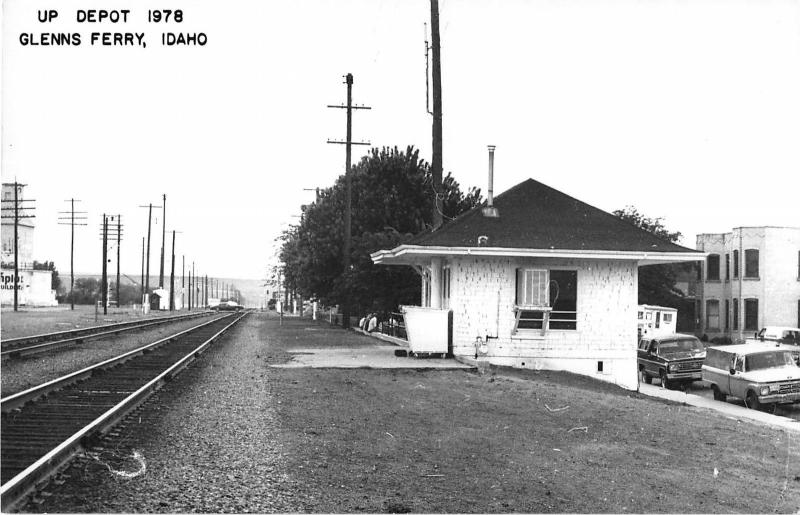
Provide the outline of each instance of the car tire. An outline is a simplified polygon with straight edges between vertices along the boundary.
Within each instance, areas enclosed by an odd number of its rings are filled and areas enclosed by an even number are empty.
[[[713,396],[714,400],[721,401],[725,402],[727,398],[727,395],[721,392],[718,387],[717,385],[712,385],[711,390],[712,388]]]
[[[666,372],[662,370],[660,374],[661,386],[662,388],[667,389],[672,389],[672,385],[670,381],[668,380],[666,376]]]
[[[640,381],[643,383],[647,384],[651,384],[652,382],[652,378],[644,369],[640,369]]]
[[[754,391],[751,390],[746,393],[745,403],[748,408],[756,410],[761,410],[761,405],[759,401],[757,396]]]

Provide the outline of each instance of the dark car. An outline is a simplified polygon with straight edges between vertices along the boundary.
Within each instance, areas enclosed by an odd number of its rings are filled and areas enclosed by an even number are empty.
[[[705,348],[698,338],[692,335],[672,334],[653,337],[645,337],[640,340],[638,348],[638,368],[641,381],[649,385],[654,377],[660,379],[662,387],[669,389],[678,384],[685,384],[702,379],[702,367],[706,354]]]

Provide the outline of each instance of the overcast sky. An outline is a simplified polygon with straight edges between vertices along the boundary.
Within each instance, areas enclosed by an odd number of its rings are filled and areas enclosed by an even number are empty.
[[[263,278],[270,263],[274,239],[315,196],[304,188],[329,187],[344,170],[344,148],[325,141],[345,138],[345,111],[325,106],[345,102],[344,74],[354,74],[353,102],[373,107],[354,114],[353,139],[377,146],[415,146],[430,161],[431,123],[425,104],[424,24],[431,18],[427,0],[259,1],[124,2],[3,0],[2,180],[27,183],[26,197],[36,199],[35,259],[54,261],[61,272],[69,271],[69,227],[57,225],[58,212],[68,209],[67,199],[77,197],[90,222],[76,231],[76,272],[99,272],[101,261],[100,223],[102,213],[123,215],[122,271],[139,276],[143,238],[147,231],[147,210],[139,207],[167,196],[166,229],[178,230],[176,252],[209,276]],[[466,188],[477,185],[486,193],[487,144],[496,144],[495,195],[530,177],[607,211],[631,205],[684,234],[683,245],[694,247],[696,233],[725,232],[742,225],[800,225],[800,1],[651,1],[633,0],[537,1],[441,0],[444,167]],[[103,47],[90,45],[91,32],[144,32],[147,47]],[[81,46],[22,46],[19,35],[46,32],[80,32]],[[77,23],[78,8],[131,9],[127,23]],[[161,32],[205,32],[205,47],[162,46]],[[183,23],[147,23],[147,9],[182,7]],[[163,215],[155,210],[150,270],[158,273]],[[60,14],[53,22],[39,22],[37,11],[56,8]],[[367,147],[354,147],[355,163]]]

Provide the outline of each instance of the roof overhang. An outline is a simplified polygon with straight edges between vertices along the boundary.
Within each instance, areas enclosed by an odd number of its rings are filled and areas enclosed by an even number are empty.
[[[468,256],[479,257],[557,258],[584,259],[599,260],[618,260],[637,261],[639,265],[644,265],[699,261],[705,259],[709,253],[703,252],[665,252],[586,250],[510,248],[500,247],[460,247],[408,245],[404,244],[390,250],[381,250],[371,254],[372,263],[383,265],[415,265],[429,262],[431,258],[438,257]]]

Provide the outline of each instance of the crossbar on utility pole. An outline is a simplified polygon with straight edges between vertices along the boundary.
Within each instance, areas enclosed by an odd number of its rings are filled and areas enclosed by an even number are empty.
[[[342,141],[328,140],[327,143],[336,144],[344,144],[346,148],[345,179],[345,201],[344,224],[343,259],[344,274],[347,275],[350,270],[351,236],[351,221],[352,189],[351,166],[351,147],[353,144],[360,145],[370,145],[370,142],[352,142],[352,109],[371,109],[371,107],[352,105],[352,95],[353,75],[349,72],[345,77],[345,83],[347,86],[347,101],[346,105],[328,105],[329,108],[343,108],[347,110],[346,133],[346,140]],[[348,294],[343,303],[343,328],[349,328],[350,306],[350,299]]]

